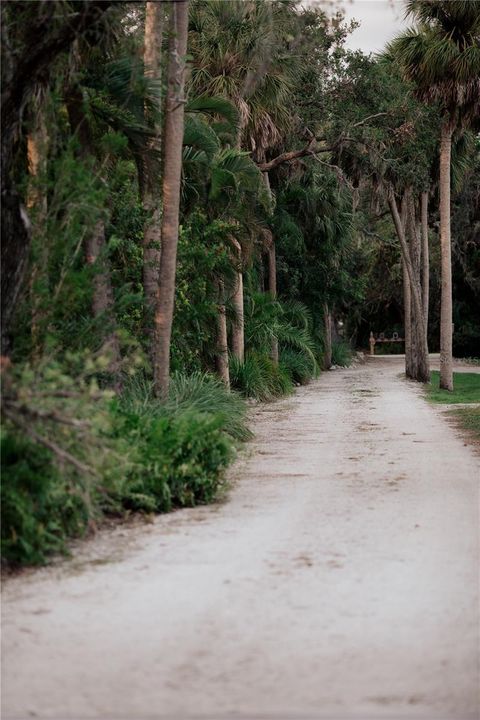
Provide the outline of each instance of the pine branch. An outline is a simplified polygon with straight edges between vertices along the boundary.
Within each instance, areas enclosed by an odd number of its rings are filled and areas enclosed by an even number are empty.
[[[35,442],[42,445],[53,452],[59,459],[72,465],[83,474],[96,475],[91,467],[83,463],[68,452],[52,441],[41,435],[31,428],[29,424],[17,416],[7,408],[3,407],[3,415],[18,427],[25,432],[25,434]]]

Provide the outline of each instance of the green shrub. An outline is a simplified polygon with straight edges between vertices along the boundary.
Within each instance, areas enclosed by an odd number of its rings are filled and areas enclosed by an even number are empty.
[[[307,383],[312,377],[316,377],[318,373],[318,369],[317,365],[313,363],[311,357],[307,355],[302,351],[287,347],[281,349],[280,356],[280,362],[282,367],[286,369],[293,381],[302,385]]]
[[[230,374],[232,386],[240,391],[246,396],[262,401],[268,401],[280,396],[288,394],[293,391],[293,384],[287,368],[281,364],[277,365],[266,355],[254,352],[247,352],[243,363],[239,362],[236,358],[232,358],[230,368]]]
[[[352,351],[348,343],[342,340],[340,341],[336,341],[332,343],[332,364],[342,367],[347,367],[351,364],[352,360]]]
[[[155,512],[212,501],[222,480],[224,470],[233,457],[236,443],[251,436],[246,424],[246,403],[238,394],[229,392],[216,378],[196,372],[190,377],[177,375],[173,378],[169,400],[162,404],[153,397],[151,383],[141,371],[126,380],[123,395],[100,391],[94,379],[103,365],[73,356],[70,365],[54,363],[35,369],[19,366],[7,379],[4,395],[5,428],[2,439],[2,556],[10,565],[43,563],[51,553],[65,550],[65,540],[83,533],[105,516],[135,510]],[[30,440],[24,439],[26,418],[29,424]],[[70,374],[76,362],[78,366],[76,375]],[[56,452],[44,447],[51,443]]]
[[[246,423],[246,404],[239,394],[229,391],[219,379],[207,373],[194,372],[188,375],[177,373],[172,377],[168,400],[162,403],[154,397],[152,382],[139,372],[127,383],[121,396],[114,401],[111,408],[116,416],[117,434],[126,440],[129,446],[135,449],[135,457],[123,501],[124,507],[149,511],[162,511],[178,507],[211,501],[222,479],[223,471],[233,457],[235,443],[252,437]]]
[[[126,508],[150,511],[167,511],[174,507],[190,506],[211,501],[214,497],[222,478],[223,472],[233,457],[233,442],[222,430],[222,418],[206,413],[200,413],[193,410],[185,410],[171,414],[146,415],[132,411],[118,413],[118,433],[127,438],[130,445],[137,449],[123,499]]]
[[[2,473],[1,495],[2,515],[1,538],[1,549],[2,559],[13,565],[22,564],[39,564],[44,563],[49,553],[65,550],[65,539],[82,533],[87,526],[89,518],[88,509],[79,494],[74,492],[62,475],[52,462],[52,453],[46,449],[22,438],[12,431],[3,431],[1,441]]]

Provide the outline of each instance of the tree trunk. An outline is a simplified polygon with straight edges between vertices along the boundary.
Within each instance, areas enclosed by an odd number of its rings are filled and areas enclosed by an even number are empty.
[[[158,292],[155,315],[154,386],[156,397],[166,398],[168,394],[170,366],[170,350],[174,305],[176,262],[178,240],[183,138],[184,128],[184,98],[185,68],[188,32],[188,0],[179,0],[170,6],[170,30],[167,78],[167,91],[164,136],[164,168],[162,192],[163,215],[161,228],[162,246],[159,275]]]
[[[104,319],[105,324],[103,328],[104,338],[104,348],[108,351],[111,358],[110,371],[116,371],[120,358],[120,351],[118,339],[114,325],[114,296],[111,281],[110,267],[106,253],[105,228],[105,221],[101,219],[96,223],[93,231],[88,235],[86,243],[86,260],[88,265],[92,266],[94,271],[92,309],[94,317]]]
[[[232,299],[234,311],[234,316],[232,328],[232,352],[234,356],[239,362],[243,363],[244,359],[244,306],[243,277],[241,263],[241,244],[233,237],[232,242],[235,248],[236,253],[237,273],[235,288]]]
[[[268,260],[268,289],[273,299],[277,299],[276,257],[275,241],[272,233],[269,233]],[[278,339],[273,337],[272,341],[270,354],[271,358],[275,364],[278,364],[279,358]],[[272,200],[272,195],[268,171],[266,171],[261,173],[270,201]],[[258,156],[258,161],[265,160],[265,155],[264,153]]]
[[[229,365],[227,327],[226,316],[224,283],[220,280],[219,285],[219,302],[217,320],[217,343],[216,366],[218,374],[227,387],[230,388]]]
[[[429,193],[428,190],[421,193],[421,226],[422,248],[422,286],[423,308],[426,338],[428,343],[429,298],[429,281],[430,276],[429,257],[428,221],[428,197]]]
[[[152,329],[157,293],[161,246],[161,240],[160,183],[156,167],[157,163],[153,161],[151,154],[147,153],[143,160],[141,191],[143,207],[147,214],[147,218],[144,229],[143,244],[143,266],[142,270],[145,305],[147,316],[147,333],[152,335]],[[146,10],[144,47],[144,72],[146,77],[154,79],[160,84],[161,76],[162,16],[163,12],[162,4],[158,2],[146,2]],[[155,135],[150,144],[150,149],[160,153],[161,137],[161,130],[160,123],[155,123]]]
[[[32,217],[33,222],[32,233],[32,244],[34,257],[31,266],[29,285],[30,294],[31,318],[32,357],[35,362],[41,356],[43,343],[43,332],[45,324],[45,294],[48,289],[47,267],[48,261],[48,250],[46,232],[46,224],[48,207],[47,203],[46,182],[48,148],[49,140],[43,107],[38,107],[35,127],[27,137],[27,156],[30,179],[27,195],[27,207]]]
[[[273,299],[277,298],[276,266],[276,252],[274,240],[272,235],[270,246],[268,250],[268,275],[269,291]],[[271,358],[276,365],[279,361],[279,356],[278,339],[273,337],[271,347]]]
[[[402,256],[411,291],[411,310],[413,322],[412,331],[412,357],[413,363],[412,376],[420,382],[428,382],[430,378],[428,348],[426,344],[426,340],[420,279],[412,261],[412,256],[402,220],[398,211],[397,204],[392,190],[387,198],[402,252]],[[412,238],[410,242],[415,242],[416,233],[415,229],[414,218],[412,223],[411,213],[407,212],[407,222],[410,226]]]
[[[405,373],[407,377],[412,378],[413,376],[412,353],[412,328],[411,305],[411,289],[405,261],[402,256],[403,286],[404,314],[404,328],[405,350]]]
[[[407,195],[408,225],[408,243],[414,276],[413,283],[421,301],[419,310],[414,304],[412,308],[412,342],[413,378],[421,382],[427,382],[430,377],[428,347],[426,334],[422,286],[421,253],[421,238],[419,233],[420,225],[417,221],[417,215],[413,195],[410,189]]]
[[[327,370],[331,368],[332,364],[332,320],[329,308],[327,303],[324,303],[324,369]]]
[[[412,324],[413,326],[412,311],[411,286],[403,254],[401,251],[402,264],[403,286],[404,305],[405,341],[405,373],[408,378],[414,378],[414,349],[412,339]],[[405,190],[402,195],[401,204],[401,222],[404,233],[406,237],[407,229],[408,207],[408,195]]]
[[[440,330],[440,387],[449,391],[453,391],[452,321],[452,273],[451,266],[450,191],[451,154],[452,132],[451,124],[444,120],[441,131],[440,160],[440,231],[441,253],[441,307]]]

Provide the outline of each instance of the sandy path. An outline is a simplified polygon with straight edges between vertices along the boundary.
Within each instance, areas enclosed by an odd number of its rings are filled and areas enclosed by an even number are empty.
[[[226,504],[163,516],[150,526],[109,532],[86,544],[76,560],[8,581],[4,591],[4,719],[37,717],[58,719],[213,718],[420,718],[462,720],[477,718],[479,710],[479,560],[478,489],[480,460],[435,409],[422,400],[418,389],[399,378],[399,361],[376,359],[358,368],[327,373],[291,398],[257,412],[255,453],[235,469],[238,480]]]

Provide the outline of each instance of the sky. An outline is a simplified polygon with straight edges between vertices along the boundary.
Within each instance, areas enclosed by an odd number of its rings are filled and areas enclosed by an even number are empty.
[[[342,2],[347,19],[355,19],[361,22],[361,27],[357,28],[347,41],[346,46],[352,49],[360,49],[366,53],[380,51],[384,48],[385,44],[407,26],[404,20],[404,0],[353,0],[353,2]]]
[[[357,28],[348,38],[346,46],[351,49],[359,49],[366,53],[375,52],[383,50],[384,45],[408,25],[404,20],[404,0],[323,0],[318,3],[327,10],[334,12],[339,9],[344,10],[347,20],[356,19],[361,23],[361,27]],[[319,0],[303,0],[303,4],[308,5]]]

